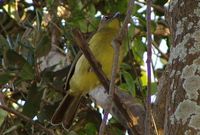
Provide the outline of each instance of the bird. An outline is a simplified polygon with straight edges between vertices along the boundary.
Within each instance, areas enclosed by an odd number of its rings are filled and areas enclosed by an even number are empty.
[[[88,61],[83,54],[78,60],[75,66],[75,70],[69,82],[69,89],[56,110],[53,115],[51,121],[52,124],[58,124],[62,123],[62,124],[65,129],[69,129],[72,124],[79,105],[82,96],[86,95],[89,92],[96,87],[100,85],[100,82],[97,77]],[[92,37],[89,41],[89,47],[91,50],[94,56],[101,67],[106,76],[110,79],[111,77],[112,67],[112,63],[114,55],[114,50],[112,46],[112,42],[115,37],[118,33],[120,29],[119,12],[118,12],[111,16],[104,16],[101,20],[98,28],[97,31]],[[122,51],[120,51],[119,62],[120,64],[122,60]]]

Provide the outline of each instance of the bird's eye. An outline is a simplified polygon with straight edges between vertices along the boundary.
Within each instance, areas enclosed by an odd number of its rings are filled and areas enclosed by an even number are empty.
[[[108,20],[109,18],[109,16],[104,16],[104,20]]]

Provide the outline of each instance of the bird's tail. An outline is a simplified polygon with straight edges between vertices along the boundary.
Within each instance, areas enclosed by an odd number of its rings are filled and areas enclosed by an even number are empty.
[[[52,119],[51,118],[51,122],[53,125],[60,124],[62,122],[63,127],[67,129],[71,126],[76,113],[81,99],[81,94],[79,95],[74,96],[69,94],[66,94],[64,98],[61,102],[60,104],[54,113]]]

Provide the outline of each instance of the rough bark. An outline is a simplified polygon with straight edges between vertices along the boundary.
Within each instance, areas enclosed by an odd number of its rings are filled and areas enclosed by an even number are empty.
[[[159,117],[163,119],[165,116],[164,131],[164,135],[195,135],[200,134],[200,99],[199,95],[200,85],[200,27],[200,2],[195,0],[172,0],[169,7],[168,14],[169,26],[170,24],[172,35],[172,42],[170,57],[167,71],[168,75],[165,80],[160,81],[168,81],[167,85],[162,86],[166,88],[160,88],[160,92],[168,96],[166,98],[166,103],[160,100],[158,102],[163,102],[160,107],[164,113],[163,103],[165,106],[165,114]],[[162,94],[158,96],[163,96]]]
[[[169,81],[168,78],[169,80],[168,74],[169,76],[168,72],[168,68],[166,68],[166,70],[159,79],[159,83],[158,88],[159,92],[158,92],[156,100],[154,104],[153,105],[153,115],[156,123],[156,127],[159,135],[163,135],[164,131],[164,126],[165,112],[167,92],[168,92]]]

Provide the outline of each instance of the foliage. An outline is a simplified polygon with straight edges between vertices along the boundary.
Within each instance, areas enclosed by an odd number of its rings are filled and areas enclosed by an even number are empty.
[[[87,39],[97,30],[101,15],[96,16],[99,11],[102,14],[108,14],[120,11],[122,15],[122,22],[126,14],[127,0],[78,0],[56,1],[52,0],[42,1],[38,1],[34,0],[30,3],[16,0],[17,1],[0,1],[0,86],[1,94],[0,98],[1,104],[4,104],[10,108],[21,113],[38,122],[48,129],[53,129],[55,134],[72,134],[91,135],[97,134],[101,119],[98,107],[94,108],[90,106],[84,107],[91,116],[88,116],[82,112],[78,124],[72,127],[70,133],[66,131],[60,126],[54,127],[49,122],[52,115],[58,104],[62,98],[64,93],[63,89],[66,75],[69,70],[69,66],[77,53],[78,49],[72,37],[71,31],[75,28],[79,28]],[[135,7],[133,14],[133,20],[130,24],[129,31],[125,40],[126,52],[124,62],[121,66],[121,82],[120,87],[137,98],[144,99],[146,88],[146,71],[142,68],[145,64],[143,57],[146,50],[146,34],[145,3],[137,1]],[[33,126],[27,121],[22,119],[18,116],[10,114],[0,109],[0,134],[29,134],[46,134],[45,131]],[[154,48],[155,56],[162,58],[161,62],[167,61],[168,51],[165,53],[160,50],[161,41],[166,40],[168,49],[170,47],[170,43],[168,39],[169,34],[165,19],[163,18],[164,13],[155,8],[153,12],[155,17],[152,20],[152,26],[154,41]],[[118,131],[119,135],[124,134],[124,131],[115,124],[109,124],[109,132]],[[168,1],[164,0],[155,0],[154,4],[162,7]],[[156,69],[154,64],[153,68],[156,80],[160,77]],[[156,93],[156,81],[152,86],[154,94]],[[85,103],[91,102],[88,98]],[[53,63],[49,60],[53,57]]]

